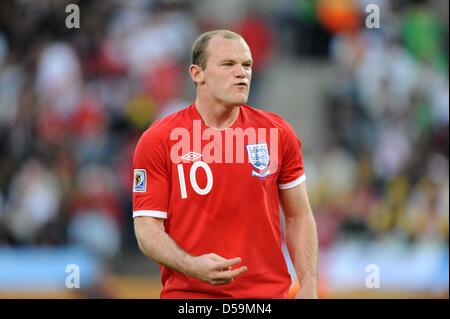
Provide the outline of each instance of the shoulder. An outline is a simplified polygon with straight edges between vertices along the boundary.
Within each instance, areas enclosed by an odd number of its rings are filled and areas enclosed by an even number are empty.
[[[173,129],[187,127],[188,119],[188,110],[189,106],[177,112],[176,112],[156,121],[146,130],[142,134],[139,140],[139,143],[149,144],[153,144],[159,142],[165,143],[170,138],[170,134]]]

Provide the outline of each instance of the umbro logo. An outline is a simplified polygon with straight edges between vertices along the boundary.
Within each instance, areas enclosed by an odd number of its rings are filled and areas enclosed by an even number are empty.
[[[190,161],[194,161],[202,156],[203,155],[195,152],[189,152],[187,153],[181,157],[182,159]]]

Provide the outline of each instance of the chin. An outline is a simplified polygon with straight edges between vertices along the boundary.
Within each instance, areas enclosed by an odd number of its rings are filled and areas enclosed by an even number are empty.
[[[222,102],[226,105],[230,106],[231,107],[236,107],[247,103],[248,97],[247,95],[239,95],[231,97],[230,97],[226,99],[222,99]]]
[[[236,106],[239,106],[243,104],[246,104],[248,100],[248,99],[247,95],[246,97],[238,98],[233,101],[235,103],[230,103]]]

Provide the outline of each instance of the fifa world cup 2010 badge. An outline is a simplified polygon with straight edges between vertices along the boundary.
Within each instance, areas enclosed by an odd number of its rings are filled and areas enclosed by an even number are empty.
[[[246,145],[248,156],[249,161],[253,166],[255,168],[259,170],[259,172],[252,170],[252,176],[265,177],[270,174],[270,169],[268,168],[270,159],[270,157],[267,143],[261,143],[257,144],[250,144]]]
[[[146,190],[146,170],[144,169],[134,169],[134,175],[133,192],[145,192]]]

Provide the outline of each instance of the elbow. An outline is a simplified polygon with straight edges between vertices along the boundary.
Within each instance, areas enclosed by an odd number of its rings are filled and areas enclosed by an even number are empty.
[[[149,238],[157,238],[160,233],[164,232],[164,221],[154,218],[145,218],[139,217],[134,220],[134,224],[135,236],[140,250],[145,254],[147,253],[150,248]]]
[[[143,241],[144,243],[143,232],[140,226],[139,228],[139,224],[135,219],[134,225],[134,229],[136,241],[141,252],[145,253],[144,246]]]
[[[306,208],[304,209],[300,209],[297,211],[293,213],[286,215],[285,218],[286,226],[299,227],[303,224],[308,224],[314,223],[315,225],[315,221],[312,210],[311,208]]]
[[[141,252],[144,252],[141,236],[140,237],[139,232],[135,231],[135,233],[136,241]]]

